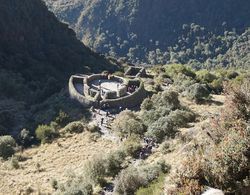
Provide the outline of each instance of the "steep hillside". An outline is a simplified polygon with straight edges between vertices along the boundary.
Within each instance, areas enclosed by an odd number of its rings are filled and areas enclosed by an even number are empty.
[[[37,110],[31,106],[44,102],[49,97],[62,89],[66,84],[71,73],[82,73],[88,71],[99,71],[105,69],[112,69],[113,67],[109,62],[83,45],[80,41],[76,39],[75,34],[66,24],[60,23],[52,13],[48,11],[44,3],[39,0],[0,0],[0,125],[0,134],[24,127],[25,121],[30,121],[34,120],[34,112],[30,109]]]
[[[174,46],[183,34],[183,24],[189,25],[193,23],[203,27],[208,31],[216,35],[221,34],[226,30],[236,29],[236,32],[243,32],[245,28],[250,26],[250,20],[249,22],[250,13],[247,8],[250,6],[249,1],[245,0],[240,1],[228,0],[211,1],[199,0],[189,0],[184,2],[181,0],[130,0],[126,1],[122,0],[109,0],[105,1],[97,0],[78,0],[74,1],[66,0],[44,0],[52,11],[57,15],[59,19],[70,24],[71,27],[76,31],[78,36],[86,44],[97,51],[105,53],[112,56],[124,56],[131,61],[136,62],[143,62],[152,63],[146,57],[150,55],[150,51],[159,52],[159,48],[162,52],[168,51],[168,46]]]

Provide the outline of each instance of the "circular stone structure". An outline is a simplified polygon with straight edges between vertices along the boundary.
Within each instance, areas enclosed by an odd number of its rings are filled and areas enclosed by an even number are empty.
[[[128,107],[133,107],[141,103],[147,94],[145,90],[142,82],[138,79],[127,79],[109,74],[94,74],[89,76],[83,75],[74,75],[70,77],[69,84],[69,91],[71,98],[78,100],[80,103],[86,107],[89,106],[94,106],[99,108],[106,107],[110,108],[119,107],[127,108]]]

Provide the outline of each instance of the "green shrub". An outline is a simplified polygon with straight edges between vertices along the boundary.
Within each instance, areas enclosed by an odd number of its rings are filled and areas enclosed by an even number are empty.
[[[55,121],[61,128],[65,126],[70,122],[70,118],[69,115],[61,110],[60,110],[58,115],[55,120]]]
[[[55,194],[56,195],[92,195],[93,193],[93,188],[91,184],[87,181],[82,178],[83,177],[73,176],[75,177],[70,177],[70,179],[64,184],[60,184],[54,183],[55,185],[54,187],[58,188]]]
[[[211,82],[209,86],[211,87],[212,91],[213,91],[217,94],[220,94],[223,90],[223,80],[224,79],[221,78],[213,80],[212,84]]]
[[[185,110],[181,110],[177,109],[177,110],[170,112],[170,114],[168,116],[169,121],[171,121],[171,124],[177,127],[184,127],[188,124],[186,123],[193,122],[195,119],[195,114],[193,112]]]
[[[171,78],[175,79],[175,77],[179,74],[183,74],[190,77],[195,78],[196,74],[189,68],[183,65],[179,64],[173,64],[171,65],[166,65],[165,67],[165,71],[170,77],[171,75]]]
[[[137,157],[139,151],[141,150],[142,146],[140,142],[140,139],[133,136],[131,137],[129,137],[123,144],[123,148],[126,154],[133,157]]]
[[[87,129],[86,130],[93,133],[98,132],[100,132],[100,128],[96,123],[92,122],[87,125]]]
[[[148,183],[147,182],[146,180],[137,169],[133,167],[129,167],[129,168],[122,170],[121,172],[118,176],[115,182],[115,187],[114,191],[120,194],[134,194],[134,193],[139,187],[144,186]]]
[[[181,107],[178,97],[178,93],[174,91],[167,91],[153,95],[151,99],[146,99],[144,103],[143,101],[142,107],[142,111],[140,114],[141,118],[143,122],[146,126],[150,126],[151,125],[160,118],[166,116],[173,110],[177,109]]]
[[[167,154],[171,152],[173,150],[170,149],[170,145],[168,141],[166,141],[162,143],[160,147],[160,150],[163,154]]]
[[[179,108],[180,107],[180,103],[178,98],[179,96],[179,94],[177,92],[173,91],[166,91],[161,94],[158,106],[163,106],[169,109],[170,110],[174,110]],[[153,101],[154,103],[154,97],[152,97]],[[156,101],[158,104],[157,100],[156,98]]]
[[[11,156],[15,153],[14,147],[16,146],[16,143],[14,139],[10,136],[0,136],[0,157],[3,157],[1,158],[6,159]]]
[[[68,124],[68,125],[64,127],[63,131],[71,133],[79,133],[83,132],[86,127],[87,126],[83,123],[79,121],[75,121],[77,122],[72,122]]]
[[[179,127],[183,127],[189,122],[190,122],[194,121],[195,117],[195,114],[189,111],[185,110],[181,110],[177,109],[178,110],[171,111],[168,115],[164,117],[160,117],[159,119],[148,126],[148,131],[146,132],[146,136],[154,138],[157,142],[161,142],[166,136],[168,137],[172,137],[176,134],[178,126]]]
[[[150,182],[159,177],[159,176],[161,172],[161,166],[155,164],[153,165],[144,165],[139,167],[135,167],[131,166],[126,169],[122,170],[120,174],[118,176],[115,182],[115,187],[114,191],[120,194],[134,194],[140,187],[148,185]]]
[[[104,178],[106,174],[105,159],[101,158],[96,156],[92,159],[86,162],[83,169],[84,176],[85,176],[87,181],[89,181],[92,185],[96,185],[100,184],[101,186],[105,184],[105,180]]]
[[[215,77],[217,76],[213,74],[206,70],[199,70],[201,71],[197,71],[196,74],[197,78],[200,82],[205,84],[213,82],[217,77]]]
[[[107,156],[105,161],[106,175],[107,176],[115,177],[120,171],[122,168],[122,164],[124,161],[126,156],[125,152],[121,151],[117,151],[113,153],[112,153]]]
[[[144,101],[142,103],[140,108],[142,109],[140,110],[144,110],[148,111],[152,109],[153,107],[153,103],[150,98],[148,98],[144,99]]]
[[[194,78],[190,77],[187,76],[182,74],[179,74],[174,78],[175,80],[173,84],[174,89],[180,93],[186,90],[186,88],[192,85],[197,82]]]
[[[139,119],[135,113],[129,110],[126,110],[122,112],[117,116],[112,125],[112,130],[116,132],[122,136],[135,134],[138,135],[142,135],[145,131],[145,129],[142,122]]]
[[[187,97],[192,100],[193,100],[198,103],[199,102],[203,100],[208,98],[210,94],[209,90],[207,89],[206,85],[197,83],[193,84],[195,85],[190,86],[187,90]]]
[[[219,187],[224,188],[237,188],[237,181],[244,179],[244,174],[249,169],[248,164],[249,166],[249,157],[246,155],[249,150],[249,138],[246,137],[242,137],[241,133],[240,133],[232,129],[225,139],[219,144],[217,148],[213,151],[215,155],[210,154],[209,158],[207,162],[208,172],[209,177],[212,181],[214,180]],[[250,126],[249,129],[244,132],[249,136],[250,134]]]
[[[146,136],[149,137],[154,138],[157,142],[161,142],[167,135],[167,137],[171,137],[176,134],[176,129],[172,122],[170,121],[168,117],[162,117],[148,127],[148,131],[146,132]]]
[[[35,133],[36,133],[36,137],[43,143],[48,143],[52,141],[54,139],[59,136],[59,134],[53,127],[46,125],[39,125],[36,130]]]

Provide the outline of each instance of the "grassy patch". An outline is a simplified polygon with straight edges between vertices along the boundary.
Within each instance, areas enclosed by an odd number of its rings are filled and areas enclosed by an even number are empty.
[[[147,187],[143,187],[139,189],[136,193],[136,195],[160,195],[164,194],[163,191],[164,186],[165,174],[162,173],[160,176],[149,185]]]

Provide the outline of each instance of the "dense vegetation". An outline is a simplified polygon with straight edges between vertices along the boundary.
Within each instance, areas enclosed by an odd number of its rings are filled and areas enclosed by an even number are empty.
[[[242,50],[246,51],[249,46],[249,33],[241,35],[250,25],[249,19],[250,15],[247,9],[250,5],[248,0],[235,1],[231,0],[208,1],[202,0],[188,0],[184,2],[181,0],[162,0],[158,1],[146,0],[110,0],[106,1],[96,0],[87,0],[67,1],[59,0],[44,0],[52,11],[57,15],[59,19],[69,24],[76,32],[78,37],[86,44],[97,51],[111,56],[124,57],[129,61],[138,63],[143,62],[154,64],[158,63],[163,64],[170,62],[188,63],[189,62],[198,67],[207,60],[206,65],[210,67],[219,64],[223,66],[249,66],[249,56],[244,58],[248,64],[239,64],[237,56],[242,56]],[[225,58],[222,56],[227,53]]]
[[[182,193],[187,194],[202,191],[206,185],[222,189],[226,192],[237,194],[244,194],[248,192],[249,186],[249,164],[250,158],[249,151],[250,147],[249,132],[250,101],[249,94],[249,77],[238,84],[232,83],[227,85],[225,89],[227,97],[225,108],[217,117],[210,119],[210,123],[205,130],[209,133],[211,139],[200,141],[198,145],[189,155],[187,159],[183,160],[183,167],[179,173],[175,175],[174,180],[178,186],[177,190],[168,193]]]
[[[51,12],[47,11],[47,7],[39,0],[13,0],[7,1],[1,0],[0,3],[0,125],[0,134],[13,133],[20,130],[25,127],[34,127],[38,123],[44,123],[49,121],[58,114],[59,109],[66,109],[71,103],[65,101],[65,92],[62,91],[59,95],[54,95],[62,90],[67,85],[67,81],[71,73],[82,73],[92,71],[98,71],[103,69],[103,67],[112,69],[113,66],[106,60],[86,47],[79,41],[75,38],[75,33],[64,24],[59,22]]]

